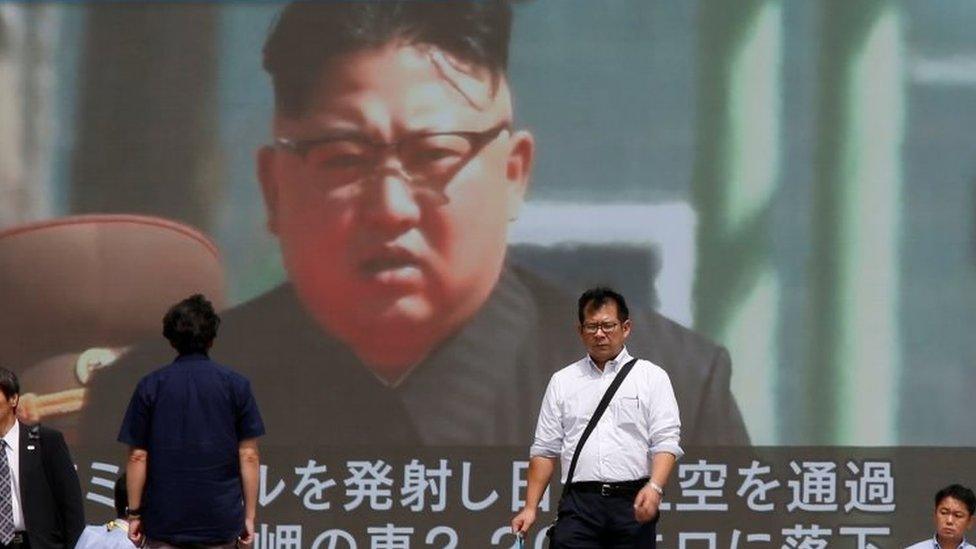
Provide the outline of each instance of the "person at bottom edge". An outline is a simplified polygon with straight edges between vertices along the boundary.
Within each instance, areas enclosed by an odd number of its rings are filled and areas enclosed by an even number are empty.
[[[129,525],[126,516],[127,501],[126,476],[124,472],[116,481],[114,487],[114,503],[116,514],[116,518],[103,525],[91,525],[86,527],[78,541],[74,549],[132,549],[133,543],[128,539]]]
[[[969,488],[956,484],[952,484],[938,491],[934,498],[934,517],[935,533],[932,537],[911,545],[908,549],[976,549],[976,547],[967,541],[965,535],[967,531],[971,530],[975,522],[974,515],[976,511],[976,494]]]

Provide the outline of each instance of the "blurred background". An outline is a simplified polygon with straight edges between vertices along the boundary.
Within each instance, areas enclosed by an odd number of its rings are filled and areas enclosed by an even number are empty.
[[[512,230],[513,256],[575,287],[593,280],[611,280],[635,298],[729,346],[733,359],[733,386],[754,443],[764,445],[976,445],[970,402],[976,388],[976,139],[976,4],[965,0],[914,2],[867,0],[614,1],[539,0],[517,4],[510,67],[518,124],[535,132],[539,151],[528,207]],[[254,150],[268,140],[272,90],[260,64],[263,39],[280,3],[48,3],[2,2],[0,6],[0,230],[77,213],[135,213],[165,217],[195,227],[215,240],[224,263],[228,305],[238,304],[277,284],[284,276],[275,240],[268,234],[254,168]],[[621,258],[625,273],[607,271],[608,258]]]

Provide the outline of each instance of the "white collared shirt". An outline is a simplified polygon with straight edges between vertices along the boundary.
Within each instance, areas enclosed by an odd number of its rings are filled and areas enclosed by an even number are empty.
[[[934,534],[932,538],[921,541],[910,546],[905,549],[942,549],[938,542],[937,538]],[[976,546],[971,544],[964,538],[960,545],[955,549],[976,549]]]
[[[581,451],[573,481],[591,481],[612,482],[634,480],[649,476],[651,455],[661,452],[667,452],[681,458],[679,412],[669,377],[663,369],[647,360],[639,360],[621,385]],[[602,372],[588,356],[556,372],[551,378],[544,397],[530,454],[532,457],[541,456],[561,459],[562,480],[565,481],[576,446],[592,414],[619,370],[632,358],[625,347],[616,358],[607,362]]]
[[[5,450],[11,478],[12,511],[15,531],[22,531],[26,529],[21,503],[19,468],[20,420],[16,420],[10,429],[2,438],[6,441]]]
[[[97,526],[86,526],[74,549],[135,549],[134,544],[128,539],[128,522],[122,519],[116,519],[105,525]]]

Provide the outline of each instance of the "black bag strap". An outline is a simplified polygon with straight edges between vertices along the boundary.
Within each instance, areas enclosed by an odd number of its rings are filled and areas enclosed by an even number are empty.
[[[564,489],[565,490],[570,487],[580,454],[583,446],[594,429],[608,406],[612,398],[637,361],[637,357],[627,362],[618,373],[607,389],[589,421],[577,445],[571,462]]]

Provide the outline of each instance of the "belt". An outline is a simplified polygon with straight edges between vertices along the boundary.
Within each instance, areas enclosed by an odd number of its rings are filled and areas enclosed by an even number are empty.
[[[633,497],[647,484],[648,478],[638,479],[638,480],[614,482],[584,481],[571,483],[567,490],[588,493],[598,493],[604,497]]]

